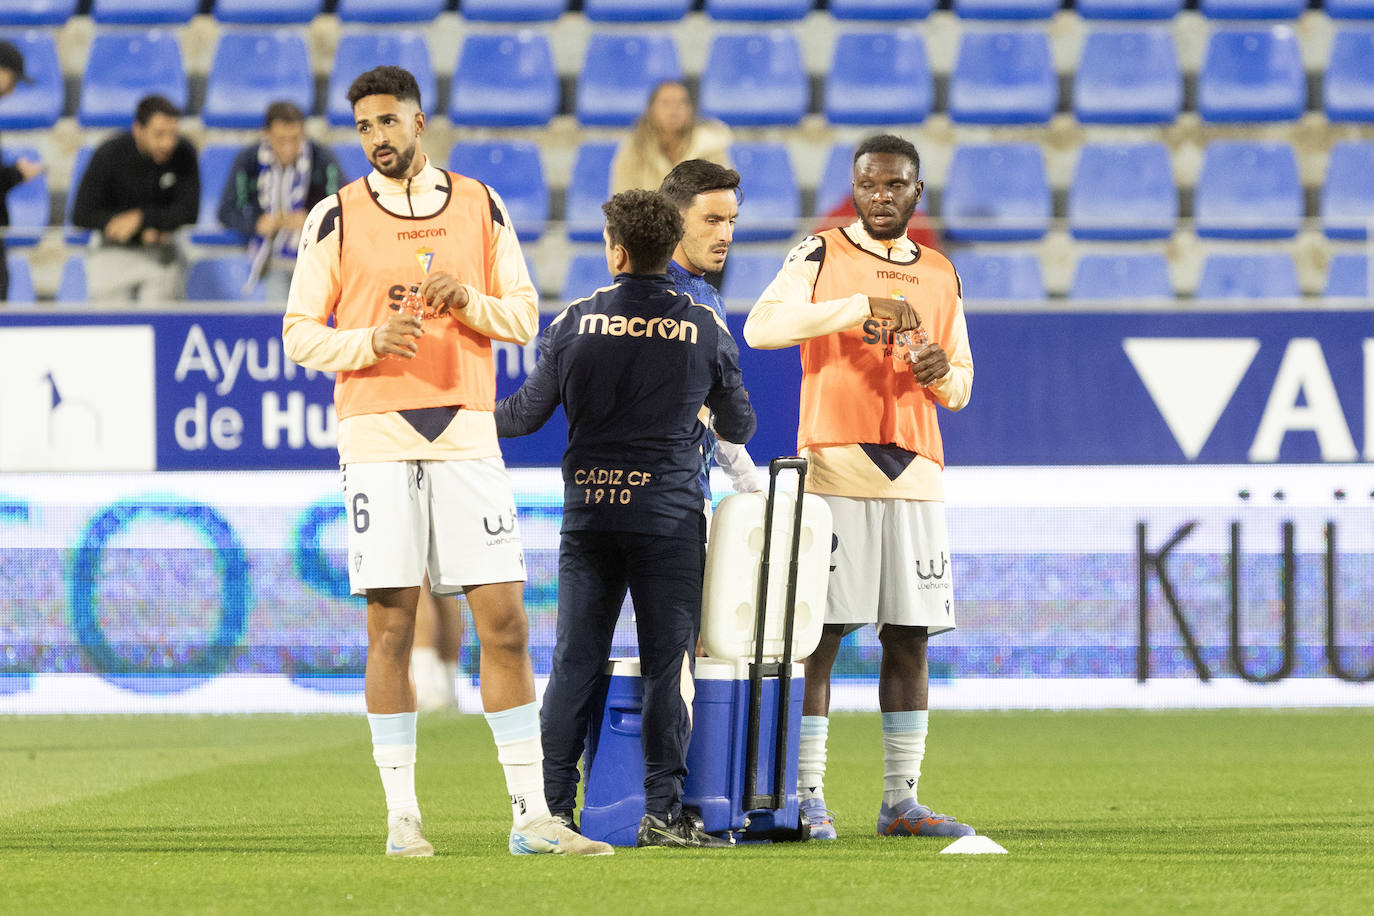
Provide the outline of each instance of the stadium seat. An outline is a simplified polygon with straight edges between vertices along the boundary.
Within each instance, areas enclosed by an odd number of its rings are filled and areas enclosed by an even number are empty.
[[[1352,29],[1339,31],[1334,37],[1327,69],[1324,75],[1324,108],[1328,120],[1342,122],[1374,122],[1374,32]]]
[[[77,151],[74,157],[64,206],[64,238],[68,245],[84,245],[90,240],[90,230],[76,228],[72,222],[72,215],[79,186],[94,149],[92,145],[83,145]]]
[[[831,145],[822,170],[820,179],[816,186],[814,216],[819,217],[824,216],[852,197],[852,166],[855,144],[842,141],[837,141]]]
[[[1307,0],[1200,0],[1199,9],[1206,18],[1224,20],[1248,20],[1295,19],[1307,8]]]
[[[894,28],[886,31],[841,34],[836,41],[830,69],[825,83],[823,110],[831,124],[909,124],[922,122],[929,113],[933,102],[934,84],[922,38],[913,28]]]
[[[221,31],[208,76],[202,119],[206,126],[220,128],[260,128],[266,108],[274,101],[290,100],[308,115],[312,113],[314,101],[314,82],[310,59],[303,36],[285,28],[246,31]]]
[[[170,25],[187,23],[197,12],[200,0],[92,0],[90,18],[98,24]]]
[[[778,143],[753,142],[732,144],[730,151],[731,162],[740,175],[740,182],[745,198],[734,233],[734,241],[743,242],[788,239],[796,232],[801,213],[799,188],[795,179],[790,156],[785,145]]]
[[[610,196],[611,165],[617,145],[615,141],[595,141],[580,144],[575,155],[566,193],[564,211],[568,238],[573,241],[588,242],[601,241],[604,224],[604,215],[600,207]]]
[[[451,170],[483,182],[494,189],[504,202],[521,242],[534,242],[543,235],[549,215],[549,195],[538,146],[529,142],[483,141],[457,144],[452,148],[448,166]]]
[[[229,255],[194,260],[188,268],[186,283],[186,298],[191,301],[248,301],[261,302],[266,300],[264,287],[260,281],[247,295],[243,291],[251,266],[251,259],[246,255]]]
[[[829,0],[830,15],[836,19],[849,20],[905,20],[924,19],[933,11],[936,5],[935,0]]]
[[[341,22],[383,23],[414,22],[432,22],[446,6],[445,0],[338,0],[336,13]]]
[[[566,9],[568,0],[462,0],[459,9],[460,16],[470,21],[521,22],[551,21],[556,20]]]
[[[729,252],[720,293],[727,303],[751,306],[778,273],[786,257],[787,251],[747,251],[737,246]]]
[[[965,302],[1001,301],[1044,301],[1046,294],[1039,257],[1032,252],[998,253],[962,252],[954,256],[953,262],[961,280],[962,296]]]
[[[9,246],[25,247],[37,244],[48,225],[51,206],[47,171],[34,178],[12,187],[5,196],[9,215],[9,229],[4,238]],[[3,149],[3,162],[7,167],[21,158],[40,162],[42,158],[36,147],[5,145]]]
[[[720,20],[773,21],[801,19],[808,13],[813,5],[813,0],[705,0],[705,11],[710,18]]]
[[[61,25],[76,14],[77,0],[25,0],[25,2],[9,2],[0,4],[0,26],[54,26]]]
[[[1048,19],[1057,11],[1060,5],[1059,0],[953,0],[954,11],[961,19],[1007,20]]]
[[[1369,19],[1374,18],[1374,0],[1326,0],[1323,4],[1323,10],[1330,19]]]
[[[209,144],[200,150],[198,161],[200,184],[200,195],[198,221],[192,229],[191,240],[197,244],[210,245],[240,245],[247,241],[235,231],[224,226],[218,219],[219,202],[234,161],[242,145],[232,144]]]
[[[62,114],[65,90],[53,31],[37,29],[30,29],[20,32],[7,32],[0,36],[14,44],[24,56],[26,74],[32,82],[18,84],[10,94],[0,101],[0,129],[16,130],[52,127]]]
[[[1366,239],[1374,219],[1374,141],[1341,141],[1332,146],[1321,194],[1321,216],[1326,237],[1334,239]]]
[[[677,21],[684,17],[691,5],[692,0],[583,0],[582,8],[585,18],[591,21],[620,22],[656,22]]]
[[[555,115],[559,100],[559,85],[548,37],[542,32],[524,30],[507,34],[467,34],[453,78],[449,118],[455,125],[497,127],[543,126]]]
[[[1374,291],[1370,287],[1369,280],[1368,259],[1364,254],[1354,253],[1344,253],[1333,256],[1329,265],[1324,296],[1339,298],[1374,298]]]
[[[1303,192],[1293,148],[1287,144],[1240,141],[1215,141],[1207,146],[1194,197],[1194,213],[1197,233],[1200,237],[1257,239],[1292,238],[1299,229],[1304,210]]]
[[[376,66],[390,64],[403,66],[416,77],[424,109],[429,116],[435,112],[438,99],[437,84],[424,34],[417,29],[375,30],[344,34],[339,39],[327,89],[326,118],[331,126],[350,127],[354,125],[353,109],[347,98],[348,88],[357,76]]]
[[[1307,85],[1296,34],[1291,26],[1279,25],[1265,29],[1218,31],[1211,35],[1198,81],[1198,110],[1204,122],[1240,122],[1294,120],[1301,116],[1306,107]]]
[[[80,254],[72,254],[64,261],[55,300],[59,303],[83,303],[89,300],[84,255]]]
[[[1030,28],[1012,32],[967,32],[962,36],[949,88],[949,117],[957,123],[1003,124],[1047,122],[1057,107],[1058,82],[1052,65],[1048,35],[1038,29]]]
[[[330,144],[330,149],[334,154],[339,163],[343,174],[342,179],[344,183],[350,182],[370,173],[373,168],[357,139]]]
[[[1134,144],[1086,144],[1082,145],[1068,193],[1068,218],[1071,234],[1078,239],[1128,240],[1163,239],[1171,236],[1178,217],[1178,199],[1168,149],[1161,141]]]
[[[1052,210],[1052,200],[1042,150],[1037,143],[1015,143],[959,146],[955,149],[944,186],[941,209],[949,241],[1022,241],[1039,239],[1047,232]]]
[[[36,303],[37,299],[30,266],[26,256],[9,252],[6,256],[9,280],[6,301],[12,305],[26,305]]]
[[[1168,258],[1163,254],[1085,254],[1077,262],[1069,295],[1071,299],[1121,303],[1174,298],[1170,277]]]
[[[1198,300],[1240,300],[1295,299],[1301,296],[1293,257],[1286,253],[1267,253],[1263,254],[1213,254],[1206,258],[1195,296]]]
[[[1177,58],[1173,36],[1166,27],[1134,30],[1113,30],[1090,32],[1085,41],[1073,86],[1074,113],[1077,120],[1083,123],[1132,124],[1161,124],[1176,121],[1183,99],[1183,81]]]
[[[82,82],[77,118],[81,127],[126,127],[132,123],[137,103],[149,93],[161,94],[184,111],[188,96],[187,80],[179,44],[174,33],[168,30],[128,31],[120,29],[96,34],[90,49]]]
[[[672,36],[666,32],[640,30],[635,32],[593,34],[588,41],[584,61],[576,89],[575,112],[578,122],[583,125],[624,127],[633,124],[643,111],[653,88],[665,80],[682,80],[683,73]]]
[[[323,5],[323,0],[215,0],[213,11],[215,19],[223,23],[264,25],[307,24],[319,14]]]
[[[712,38],[700,86],[700,110],[706,116],[718,118],[733,126],[795,125],[807,111],[809,103],[809,82],[802,62],[800,45],[794,33],[780,29],[750,34],[717,34]]]
[[[560,299],[565,304],[590,295],[597,289],[609,285],[612,281],[604,252],[573,255],[566,273]]]
[[[1181,9],[1183,5],[1182,0],[1076,0],[1075,8],[1080,18],[1092,20],[1152,20],[1173,18]]]

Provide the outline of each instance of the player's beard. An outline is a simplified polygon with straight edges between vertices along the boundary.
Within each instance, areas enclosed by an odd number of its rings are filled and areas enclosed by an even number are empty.
[[[857,198],[851,198],[856,213],[858,214],[864,229],[870,237],[876,240],[890,240],[899,238],[906,234],[907,228],[916,208],[917,200],[913,199],[909,206],[903,211],[898,213],[898,218],[891,228],[880,230],[874,228],[870,223],[867,216],[859,206]]]
[[[373,149],[371,162],[380,173],[389,178],[399,179],[405,176],[410,169],[417,151],[417,145],[413,142],[408,148],[401,150],[391,147],[386,147],[394,153],[393,164],[387,168],[383,168],[376,160],[378,151]]]

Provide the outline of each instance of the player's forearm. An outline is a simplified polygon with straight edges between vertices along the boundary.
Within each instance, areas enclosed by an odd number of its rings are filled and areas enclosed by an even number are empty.
[[[717,462],[729,479],[737,492],[750,492],[761,489],[760,483],[754,463],[745,446],[723,439],[719,439],[715,453]]]
[[[312,316],[288,312],[283,321],[283,342],[286,356],[298,365],[315,370],[333,372],[366,368],[380,360],[372,346],[373,328],[364,328],[341,331],[331,328]]]
[[[538,313],[537,294],[531,284],[511,290],[504,296],[483,295],[471,287],[466,287],[468,295],[468,304],[454,313],[459,320],[476,330],[493,339],[523,344],[533,339],[538,330]]]
[[[928,386],[940,405],[954,411],[960,410],[970,402],[973,379],[973,362],[967,332],[966,319],[961,304],[956,310],[949,340],[942,344],[947,348],[950,371],[942,378]]]
[[[808,295],[778,295],[771,284],[751,310],[744,327],[744,339],[754,349],[774,349],[794,346],[809,340],[852,328],[871,317],[867,297],[858,293],[845,299],[811,302]]]

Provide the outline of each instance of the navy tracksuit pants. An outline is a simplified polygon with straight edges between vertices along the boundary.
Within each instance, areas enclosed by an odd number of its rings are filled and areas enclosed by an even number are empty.
[[[628,587],[635,609],[643,691],[642,740],[645,765],[646,812],[665,819],[680,808],[691,729],[690,711],[683,695],[683,679],[692,675],[699,624],[705,549],[700,539],[608,531],[578,530],[562,533],[559,560],[558,616],[552,669],[540,712],[545,794],[551,811],[574,810],[581,759],[591,716],[602,695],[602,678],[610,653],[615,627]]]

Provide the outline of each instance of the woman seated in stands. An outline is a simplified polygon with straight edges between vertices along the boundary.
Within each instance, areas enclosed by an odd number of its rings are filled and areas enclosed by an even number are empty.
[[[666,81],[657,85],[651,93],[647,106],[630,135],[617,148],[612,164],[612,194],[631,189],[656,190],[669,171],[678,163],[688,159],[704,159],[729,167],[728,153],[731,137],[729,128],[719,120],[698,118],[696,107],[685,84],[679,81]]]

